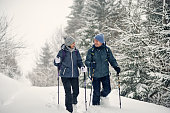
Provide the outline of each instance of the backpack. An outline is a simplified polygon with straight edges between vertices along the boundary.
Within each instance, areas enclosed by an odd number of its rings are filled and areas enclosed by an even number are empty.
[[[91,50],[91,62],[95,61],[94,60],[93,57],[95,53],[95,47],[93,46]],[[106,62],[107,60],[108,62],[109,56],[110,58],[109,53],[109,49],[106,45],[105,43],[105,47],[107,54]]]
[[[95,54],[95,47],[93,46],[91,50],[91,62],[95,61],[94,60],[93,57]],[[103,45],[105,45],[106,53],[107,51],[107,56],[106,60],[107,62],[110,56],[109,55],[109,49],[106,45],[106,43]],[[92,70],[94,69],[90,68],[90,71],[88,67],[88,76],[92,81],[92,73],[93,71]],[[90,75],[90,76],[89,77],[89,75]]]

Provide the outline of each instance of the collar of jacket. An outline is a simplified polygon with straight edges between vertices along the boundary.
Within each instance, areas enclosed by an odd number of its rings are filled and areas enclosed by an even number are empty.
[[[93,48],[101,50],[101,49],[106,47],[105,46],[103,43],[100,47],[95,47],[97,46],[93,45]]]
[[[72,48],[69,47],[65,45],[63,45],[62,49],[63,47],[63,51],[64,50],[71,52],[75,51],[76,49],[76,47]]]

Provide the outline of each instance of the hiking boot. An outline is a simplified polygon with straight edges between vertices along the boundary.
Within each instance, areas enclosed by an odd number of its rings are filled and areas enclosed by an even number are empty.
[[[73,107],[71,106],[67,106],[66,109],[67,110],[72,113],[73,111]]]

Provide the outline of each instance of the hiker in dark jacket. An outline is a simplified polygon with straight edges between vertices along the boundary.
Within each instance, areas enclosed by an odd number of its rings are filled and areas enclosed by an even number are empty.
[[[62,48],[55,59],[54,65],[59,66],[61,79],[64,87],[65,93],[65,102],[66,110],[70,111],[68,112],[73,112],[73,108],[72,104],[77,104],[77,97],[79,93],[79,81],[78,76],[79,78],[79,72],[78,67],[82,69],[83,69],[84,66],[82,62],[82,59],[78,50],[78,49],[75,48],[75,40],[71,37],[66,37],[65,42],[66,43],[62,45]]]
[[[105,97],[111,92],[110,80],[109,71],[109,62],[113,68],[114,68],[117,73],[118,76],[120,72],[120,68],[119,68],[115,58],[114,57],[109,47],[107,47],[104,43],[104,36],[103,34],[99,34],[94,37],[94,43],[93,47],[89,49],[86,57],[85,64],[90,70],[92,80],[93,90],[93,95],[92,104],[95,105],[100,105],[100,96]],[[100,84],[101,82],[102,84],[102,89],[101,91]]]

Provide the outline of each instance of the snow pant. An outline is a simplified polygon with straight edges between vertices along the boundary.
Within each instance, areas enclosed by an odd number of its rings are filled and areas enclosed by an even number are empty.
[[[66,110],[70,111],[68,112],[73,112],[73,109],[72,104],[77,104],[77,97],[79,93],[79,81],[78,77],[74,78],[71,78],[61,77],[62,82],[64,87],[65,93],[65,102]]]
[[[100,105],[100,96],[105,97],[111,92],[110,80],[110,76],[109,75],[104,77],[99,78],[93,77],[93,84],[92,82],[93,86],[93,97],[92,104],[95,105]],[[101,90],[100,83],[102,83],[102,91],[99,90]]]

